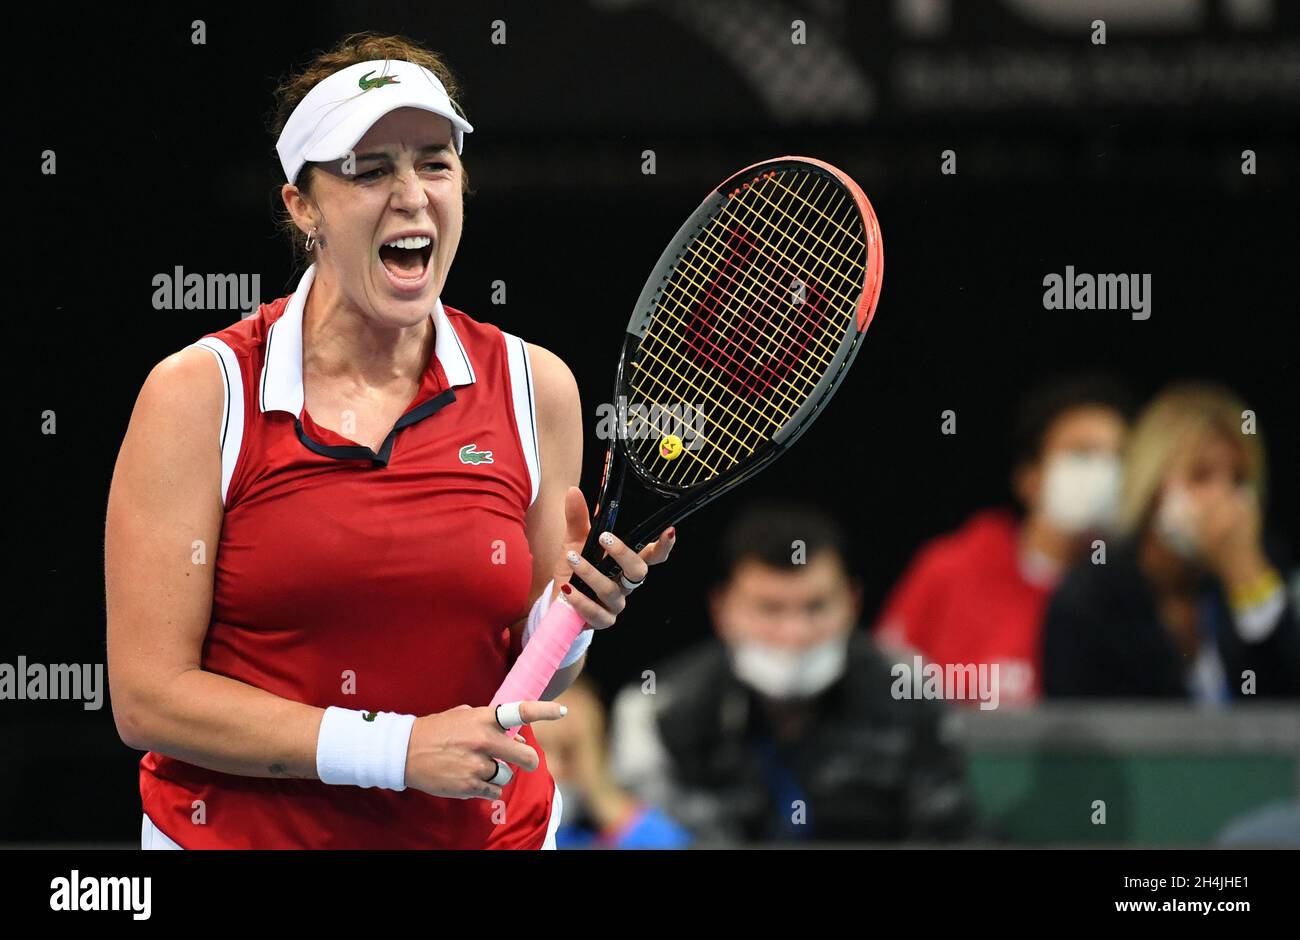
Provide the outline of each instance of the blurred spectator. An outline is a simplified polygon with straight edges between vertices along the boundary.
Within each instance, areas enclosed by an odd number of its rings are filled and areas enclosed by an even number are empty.
[[[946,840],[969,835],[974,821],[961,758],[950,743],[946,707],[934,701],[894,699],[890,667],[858,626],[859,591],[847,572],[843,537],[831,519],[807,509],[757,506],[745,514],[725,536],[722,553],[726,579],[711,593],[710,612],[718,637],[684,653],[655,672],[653,682],[632,684],[617,696],[613,710],[612,759],[615,777],[644,799],[664,808],[702,839],[711,842]]]
[[[555,700],[569,708],[564,721],[534,723],[534,733],[546,754],[549,771],[559,788],[562,802],[562,821],[555,838],[558,849],[577,848],[673,849],[686,847],[692,839],[687,831],[654,807],[643,804],[613,783],[608,767],[603,705],[587,679],[580,678]]]
[[[885,604],[876,636],[883,647],[912,650],[942,666],[997,665],[1000,702],[1012,705],[1032,703],[1041,695],[1040,649],[1042,620],[1049,596],[1066,569],[1115,521],[1120,487],[1120,452],[1127,426],[1128,398],[1123,389],[1105,376],[1083,376],[1056,381],[1028,395],[1014,422],[1012,489],[1024,511],[1023,520],[1003,508],[979,511],[955,532],[935,538],[919,550]]]
[[[1187,383],[1171,387],[1155,399],[1141,414],[1127,453],[1120,519],[1125,538],[1113,545],[1104,564],[1082,563],[1070,573],[1049,607],[1044,634],[1044,685],[1048,696],[1183,697],[1214,701],[1243,696],[1275,697],[1300,695],[1300,632],[1276,557],[1270,558],[1260,538],[1266,464],[1263,444],[1248,422],[1245,405],[1229,391],[1211,384]]]

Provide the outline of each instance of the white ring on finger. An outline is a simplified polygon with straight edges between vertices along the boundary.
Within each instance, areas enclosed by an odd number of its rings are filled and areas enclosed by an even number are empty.
[[[509,731],[527,724],[521,715],[521,701],[499,704],[495,710],[495,719],[503,731]]]
[[[620,571],[619,581],[625,593],[629,594],[636,589],[644,584],[644,578],[638,581],[632,581],[627,578],[625,574]]]
[[[513,779],[513,772],[507,763],[495,758],[497,768],[493,776],[485,781],[489,784],[503,787]]]

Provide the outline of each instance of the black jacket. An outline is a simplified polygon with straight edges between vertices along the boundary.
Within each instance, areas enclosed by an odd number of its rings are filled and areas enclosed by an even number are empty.
[[[1070,571],[1048,605],[1043,632],[1043,684],[1046,697],[1189,698],[1187,675],[1192,663],[1185,661],[1158,614],[1156,597],[1139,568],[1135,544],[1127,542],[1116,545],[1106,564],[1083,563]],[[1238,634],[1221,587],[1208,579],[1198,612],[1211,631],[1223,664],[1227,689],[1234,699],[1291,697],[1300,696],[1300,636],[1293,599],[1289,598],[1281,620],[1261,643],[1247,643]],[[1242,674],[1247,669],[1255,672],[1255,693],[1244,696]]]
[[[965,779],[963,758],[949,740],[948,711],[937,701],[894,700],[890,667],[863,633],[854,633],[845,675],[816,701],[816,716],[798,741],[781,745],[774,742],[760,701],[732,673],[723,645],[716,640],[692,649],[656,671],[658,686],[653,696],[632,685],[618,696],[613,720],[614,770],[625,787],[677,818],[700,839],[733,842],[948,840],[972,835],[975,817]]]

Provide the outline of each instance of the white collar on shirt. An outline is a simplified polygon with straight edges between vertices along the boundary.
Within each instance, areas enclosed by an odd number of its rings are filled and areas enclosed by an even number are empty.
[[[260,411],[280,410],[300,417],[304,404],[304,395],[302,375],[302,322],[306,300],[315,276],[315,265],[311,265],[302,276],[282,315],[270,328],[266,341],[267,349],[259,386]],[[475,375],[467,353],[438,299],[431,312],[435,327],[435,355],[442,367],[451,387],[474,384]]]

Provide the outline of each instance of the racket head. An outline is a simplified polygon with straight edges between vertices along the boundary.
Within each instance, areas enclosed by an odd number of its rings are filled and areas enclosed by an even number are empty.
[[[759,162],[732,175],[713,190],[680,228],[653,268],[630,316],[615,389],[619,423],[606,458],[601,504],[612,511],[605,490],[620,488],[624,464],[647,489],[672,501],[623,537],[638,547],[671,524],[763,469],[804,432],[838,388],[857,353],[877,307],[883,276],[883,246],[877,215],[863,191],[846,173],[823,161],[796,155]]]

